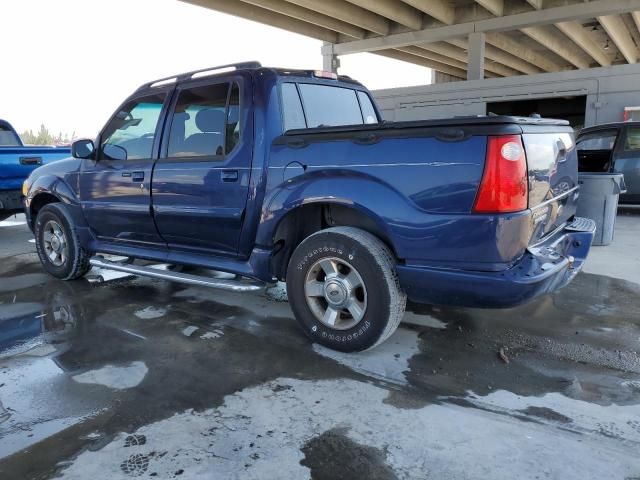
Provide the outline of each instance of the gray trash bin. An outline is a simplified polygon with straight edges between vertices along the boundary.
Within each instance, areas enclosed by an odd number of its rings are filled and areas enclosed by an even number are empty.
[[[592,245],[609,245],[613,240],[619,195],[626,191],[623,173],[579,173],[579,180],[580,190],[577,211],[577,216],[589,218],[595,221],[597,228]]]

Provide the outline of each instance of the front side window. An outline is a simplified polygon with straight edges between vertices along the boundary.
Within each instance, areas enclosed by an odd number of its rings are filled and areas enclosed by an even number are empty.
[[[168,145],[168,157],[224,156],[233,150],[240,140],[240,91],[237,83],[222,83],[192,88],[182,90],[178,98],[172,119]]]
[[[630,127],[627,131],[627,137],[625,143],[625,151],[640,150],[640,127]]]
[[[102,135],[101,150],[102,158],[113,160],[131,160],[148,159],[152,157],[153,146],[158,122],[166,94],[162,93],[149,96],[130,101],[119,111],[106,127]]]
[[[617,130],[606,130],[608,131],[595,132],[586,134],[579,139],[577,143],[577,149],[580,151],[607,150],[613,150],[618,134]]]

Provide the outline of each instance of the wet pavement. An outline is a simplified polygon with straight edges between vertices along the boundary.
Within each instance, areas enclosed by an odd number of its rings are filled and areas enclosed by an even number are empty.
[[[42,273],[25,225],[0,226],[0,478],[147,478],[482,479],[640,479],[640,283],[584,272],[566,289],[522,307],[498,311],[410,305],[403,325],[384,345],[363,354],[343,354],[310,344],[297,327],[280,286],[258,294],[235,294],[133,277],[113,278],[102,272],[92,272],[90,279],[62,283]]]

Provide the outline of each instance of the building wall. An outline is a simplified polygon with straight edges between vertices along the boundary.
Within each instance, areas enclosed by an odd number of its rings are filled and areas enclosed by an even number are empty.
[[[524,100],[538,98],[558,98],[560,102],[563,97],[582,95],[587,95],[585,126],[589,126],[614,121],[622,121],[624,106],[640,106],[640,64],[593,69],[472,81],[467,81],[401,88],[380,90],[373,92],[385,119],[393,121],[444,118],[448,117],[474,115],[486,115],[487,102]]]

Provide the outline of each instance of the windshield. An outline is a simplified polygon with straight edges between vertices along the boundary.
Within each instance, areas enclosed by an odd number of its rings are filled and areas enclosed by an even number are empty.
[[[9,147],[16,147],[21,146],[20,140],[16,133],[8,126],[4,124],[0,123],[0,146]]]

